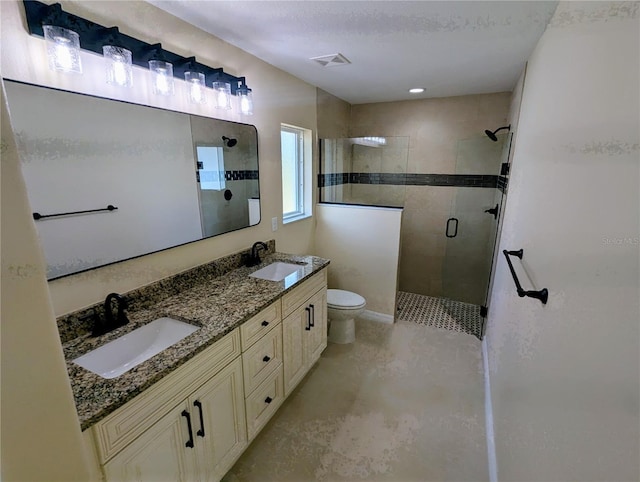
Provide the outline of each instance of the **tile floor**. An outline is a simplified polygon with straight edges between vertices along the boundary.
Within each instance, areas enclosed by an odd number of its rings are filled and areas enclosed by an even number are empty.
[[[488,479],[484,416],[484,395],[480,341],[467,334],[404,321],[386,324],[360,318],[357,322],[356,342],[349,345],[329,344],[322,357],[253,442],[223,480],[227,482],[272,481],[398,481],[403,482],[446,481],[483,481]]]

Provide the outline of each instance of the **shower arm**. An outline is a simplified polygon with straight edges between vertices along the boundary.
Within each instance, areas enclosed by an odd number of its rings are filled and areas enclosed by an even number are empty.
[[[498,133],[499,131],[504,130],[510,130],[510,126],[511,128],[510,124],[509,126],[504,126],[499,128],[494,131],[493,130],[494,135]]]

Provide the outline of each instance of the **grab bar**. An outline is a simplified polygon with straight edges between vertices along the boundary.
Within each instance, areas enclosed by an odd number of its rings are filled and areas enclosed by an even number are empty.
[[[520,297],[531,297],[540,300],[544,304],[546,304],[548,299],[548,291],[546,288],[536,291],[532,290],[526,291],[521,286],[516,273],[510,260],[509,256],[515,256],[522,260],[523,256],[523,249],[515,251],[511,251],[503,250],[503,253],[506,259],[517,289],[517,292]]]
[[[111,211],[119,209],[113,205],[109,205],[105,208],[79,211],[53,214],[43,215],[37,212],[33,212],[33,219],[38,220],[46,218],[63,216],[81,214],[96,212],[105,211]]]

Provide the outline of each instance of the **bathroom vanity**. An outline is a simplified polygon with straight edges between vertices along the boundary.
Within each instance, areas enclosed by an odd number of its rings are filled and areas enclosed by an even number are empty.
[[[101,337],[78,336],[63,345],[80,420],[87,443],[106,481],[161,480],[220,480],[230,468],[320,356],[327,343],[326,290],[328,260],[310,256],[293,256],[271,252],[259,267],[229,269],[229,261],[218,260],[216,265],[173,281],[165,280],[143,292],[126,294],[133,303],[129,324]],[[198,325],[197,331],[153,357],[116,378],[106,379],[75,364],[73,359],[158,317],[167,316]],[[269,281],[249,276],[254,272],[277,261],[299,265],[297,272],[280,281]]]

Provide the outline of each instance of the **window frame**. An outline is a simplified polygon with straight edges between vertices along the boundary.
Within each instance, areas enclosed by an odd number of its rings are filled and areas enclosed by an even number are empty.
[[[284,213],[284,205],[285,187],[283,182],[282,186],[283,203],[282,208],[282,222],[285,224],[312,216],[311,205],[312,187],[311,183],[312,161],[311,143],[312,134],[311,130],[283,123],[281,126],[281,137],[283,132],[294,134],[296,135],[295,164],[296,171],[295,175],[296,193],[296,210]],[[281,160],[282,178],[284,174],[282,152],[282,143],[281,145]]]

